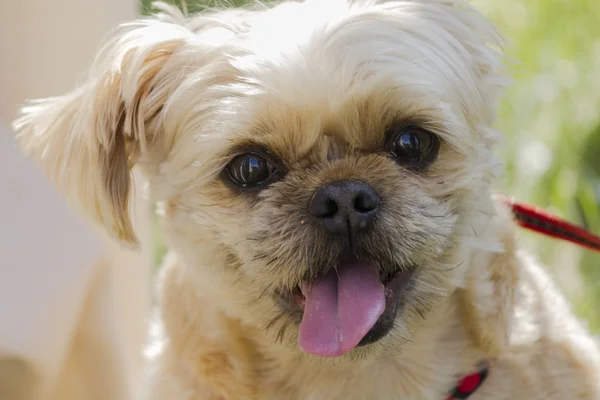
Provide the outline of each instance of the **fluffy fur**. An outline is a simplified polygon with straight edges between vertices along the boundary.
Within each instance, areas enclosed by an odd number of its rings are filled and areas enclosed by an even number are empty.
[[[138,245],[129,209],[130,173],[134,165],[145,174],[152,200],[161,205],[163,227],[170,251],[162,271],[160,308],[166,340],[150,387],[155,400],[324,399],[445,399],[449,390],[481,360],[490,360],[490,377],[471,399],[597,399],[600,395],[600,364],[598,351],[544,271],[519,250],[509,214],[492,200],[491,183],[498,165],[492,152],[498,136],[492,128],[495,102],[506,82],[502,74],[502,39],[488,21],[467,5],[455,0],[406,0],[392,1],[308,0],[233,10],[217,10],[190,17],[163,4],[159,16],[121,26],[101,50],[86,82],[70,94],[29,104],[15,125],[25,150],[37,157],[68,197],[124,244]],[[372,230],[360,238],[360,246],[378,262],[382,270],[417,266],[392,331],[382,340],[332,360],[303,354],[297,347],[298,312],[282,304],[280,293],[291,290],[299,281],[324,273],[343,252],[341,244],[325,235],[306,209],[315,189],[329,181],[347,178],[367,182],[382,199],[381,213]],[[418,172],[398,165],[383,152],[385,131],[394,123],[414,123],[438,135],[441,141],[439,156],[427,170]],[[280,161],[285,176],[259,193],[240,193],[225,183],[221,173],[232,157],[258,145]]]

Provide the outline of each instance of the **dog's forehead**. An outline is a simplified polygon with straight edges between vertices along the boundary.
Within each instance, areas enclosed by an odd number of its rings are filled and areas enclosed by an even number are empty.
[[[417,120],[425,124],[463,154],[470,153],[479,139],[476,127],[487,123],[492,113],[490,108],[497,91],[492,80],[482,80],[481,75],[495,69],[499,61],[494,51],[487,49],[486,40],[492,40],[493,28],[471,13],[444,0],[433,0],[425,2],[397,1],[378,4],[374,1],[352,2],[344,0],[332,0],[325,8],[322,1],[291,2],[237,21],[233,38],[215,52],[214,62],[210,62],[189,79],[198,92],[197,101],[208,103],[200,107],[190,107],[186,97],[170,109],[193,113],[199,108],[210,124],[204,124],[194,135],[214,139],[225,154],[232,143],[259,142],[289,160],[311,154],[324,154],[335,145],[339,152],[351,148],[369,151],[382,146],[387,126],[399,120]],[[173,121],[183,120],[173,112]]]
[[[472,123],[478,110],[481,96],[466,49],[458,44],[458,38],[436,26],[436,19],[454,8],[443,6],[422,6],[413,4],[402,9],[367,7],[339,11],[334,17],[315,16],[312,21],[299,4],[293,12],[295,19],[283,13],[277,17],[258,19],[256,29],[244,40],[245,52],[231,61],[242,75],[241,80],[252,86],[251,108],[258,110],[254,128],[243,135],[260,141],[290,156],[312,151],[318,143],[370,149],[380,145],[387,127],[396,118],[424,119],[440,124]]]
[[[341,157],[350,151],[371,151],[381,147],[385,139],[385,132],[392,119],[383,110],[377,100],[369,97],[354,98],[349,97],[339,106],[334,107],[319,103],[299,105],[293,101],[288,101],[267,95],[258,107],[260,111],[256,115],[250,129],[240,131],[236,141],[242,143],[256,143],[264,146],[289,162],[308,157],[321,160]]]
[[[320,90],[308,79],[302,92],[292,90],[286,93],[287,88],[281,87],[271,92],[266,90],[261,95],[247,99],[254,109],[251,122],[248,129],[239,129],[236,141],[243,143],[258,143],[269,149],[288,162],[310,157],[315,161],[342,157],[355,152],[370,153],[381,150],[388,138],[387,132],[394,124],[417,125],[427,128],[452,141],[460,136],[460,129],[454,129],[458,124],[453,113],[445,107],[439,105],[439,101],[428,93],[422,94],[415,93],[402,87],[390,88],[385,81],[367,80],[354,82],[357,86],[329,85],[329,90]],[[462,143],[470,143],[468,139]]]

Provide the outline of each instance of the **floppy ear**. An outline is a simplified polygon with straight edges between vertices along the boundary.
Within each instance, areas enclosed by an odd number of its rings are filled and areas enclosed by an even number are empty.
[[[509,343],[512,322],[518,294],[521,268],[519,264],[522,262],[518,255],[515,240],[515,225],[509,212],[504,205],[497,204],[498,215],[489,225],[486,234],[496,238],[503,246],[503,252],[478,252],[471,261],[472,267],[466,278],[466,285],[464,289],[460,289],[460,296],[461,306],[466,327],[477,344],[489,355],[499,354]]]
[[[168,73],[166,66],[172,56],[193,33],[182,26],[157,20],[146,20],[122,26],[102,48],[85,82],[72,92],[63,96],[30,102],[22,109],[20,117],[13,124],[25,151],[39,160],[53,181],[57,183],[69,200],[76,202],[87,215],[106,227],[111,234],[131,245],[138,244],[129,214],[130,180],[131,169],[138,158],[154,140],[157,129],[151,125],[156,120],[167,97],[181,74]]]

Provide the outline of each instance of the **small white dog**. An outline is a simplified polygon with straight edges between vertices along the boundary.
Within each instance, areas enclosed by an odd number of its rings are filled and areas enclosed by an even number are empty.
[[[487,20],[459,0],[308,0],[217,11],[189,17],[164,4],[158,17],[123,25],[99,53],[87,81],[72,93],[28,105],[15,125],[25,149],[42,160],[47,170],[73,200],[124,243],[137,244],[129,213],[130,171],[137,165],[147,178],[152,200],[162,203],[163,226],[170,250],[161,279],[161,308],[166,340],[152,384],[152,398],[163,400],[208,400],[273,399],[295,400],[504,399],[600,399],[600,360],[597,348],[542,269],[519,251],[509,213],[492,199],[490,189],[497,164],[491,151],[498,135],[492,128],[495,102],[503,89],[501,38]]]

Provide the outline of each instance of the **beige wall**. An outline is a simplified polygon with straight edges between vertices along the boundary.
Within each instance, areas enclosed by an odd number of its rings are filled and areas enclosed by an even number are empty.
[[[0,189],[0,329],[0,399],[87,399],[132,399],[142,375],[141,347],[145,339],[145,323],[149,294],[150,249],[141,253],[125,251],[80,219],[57,193],[31,161],[24,158],[18,150],[9,127],[18,107],[26,99],[59,95],[73,88],[82,75],[104,36],[120,22],[134,18],[137,12],[137,0],[0,0]],[[147,204],[137,198],[140,237],[148,239]]]
[[[138,14],[138,2],[134,0],[1,0],[0,8],[0,119],[6,122],[12,120],[16,111],[16,105],[25,99],[58,95],[72,88],[87,67],[93,54],[108,31],[120,22],[129,20]]]

